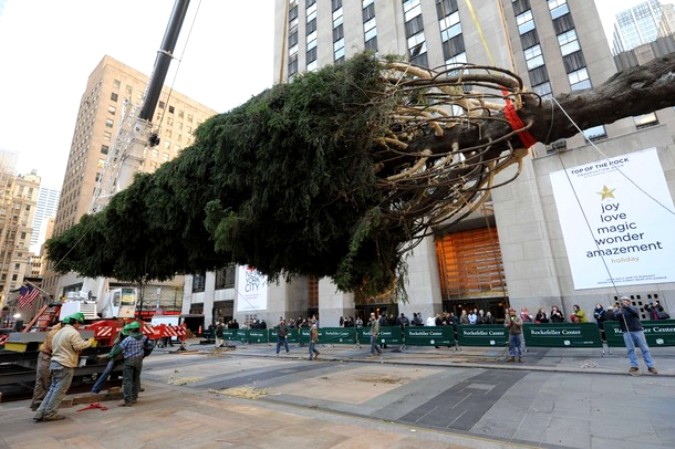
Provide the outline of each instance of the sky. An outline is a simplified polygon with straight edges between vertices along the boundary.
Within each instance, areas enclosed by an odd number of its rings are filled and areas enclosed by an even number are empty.
[[[18,153],[17,173],[29,173],[34,168],[42,179],[42,186],[55,189],[61,188],[79,105],[89,74],[106,54],[146,74],[150,74],[175,0],[0,0],[0,149]],[[191,0],[175,53],[180,60],[172,62],[166,83],[178,91],[217,111],[227,112],[273,84],[273,28],[274,0]],[[595,0],[607,33],[610,37],[614,14],[641,2],[641,0]]]
[[[89,75],[106,54],[146,74],[151,74],[175,1],[168,0],[0,0],[0,149],[18,153],[17,172],[23,174],[35,169],[42,178],[42,187],[61,189],[80,101]],[[174,54],[181,61],[173,60],[164,85],[173,85],[174,89],[219,112],[224,112],[243,103],[273,84],[273,30],[274,0],[191,0]]]

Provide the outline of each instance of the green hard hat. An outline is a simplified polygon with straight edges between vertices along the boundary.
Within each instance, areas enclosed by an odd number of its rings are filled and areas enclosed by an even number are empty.
[[[128,326],[130,325],[125,325],[122,329],[121,333],[124,335],[128,335],[130,331]]]
[[[132,331],[135,330],[139,330],[141,326],[139,322],[135,321],[126,325],[125,328]]]
[[[83,324],[85,319],[85,317],[83,313],[82,312],[79,312],[75,313],[70,316],[71,320],[71,322],[74,321],[76,321]]]
[[[62,319],[62,324],[66,325],[71,323],[71,317],[69,316],[67,316]]]

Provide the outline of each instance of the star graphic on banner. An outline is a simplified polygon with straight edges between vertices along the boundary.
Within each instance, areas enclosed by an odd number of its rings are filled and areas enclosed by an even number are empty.
[[[615,189],[611,189],[605,185],[602,190],[601,192],[596,192],[601,195],[601,200],[604,201],[605,199],[614,198],[614,197],[613,193]]]

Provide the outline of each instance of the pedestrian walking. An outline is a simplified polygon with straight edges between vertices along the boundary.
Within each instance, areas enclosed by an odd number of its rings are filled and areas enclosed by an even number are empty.
[[[513,362],[516,360],[516,356],[518,357],[517,361],[522,363],[522,357],[521,340],[523,321],[517,314],[515,309],[510,308],[504,324],[504,326],[508,328],[509,332],[509,357],[506,362]]]
[[[318,332],[318,328],[316,320],[312,320],[312,323],[310,328],[309,351],[309,360],[313,360],[313,358],[318,359],[320,352],[316,348],[318,341],[319,337]]]
[[[629,374],[633,376],[640,375],[639,363],[635,351],[636,347],[639,347],[648,370],[652,374],[657,375],[658,371],[655,366],[647,343],[645,337],[643,328],[639,319],[639,313],[636,307],[632,305],[629,297],[623,296],[620,304],[614,307],[613,315],[614,319],[618,321],[623,334],[623,338],[628,352],[628,356],[630,363]]]
[[[381,355],[382,351],[378,345],[378,338],[380,331],[380,322],[376,317],[375,313],[371,313],[370,322],[371,329],[370,338],[370,346],[371,344],[370,354],[371,356],[376,354]]]
[[[222,320],[219,320],[216,325],[215,330],[215,348],[219,348],[223,346],[224,326]]]
[[[80,352],[92,345],[91,340],[84,340],[78,331],[80,327],[84,322],[84,315],[78,312],[65,318],[62,323],[63,328],[56,332],[52,340],[52,356],[50,364],[50,371],[52,379],[49,390],[40,405],[33,419],[37,422],[61,420],[65,417],[57,413],[58,408],[71,385],[75,369],[78,365]]]
[[[276,354],[279,355],[282,346],[284,347],[287,353],[289,353],[288,338],[287,340],[288,334],[288,327],[284,319],[281,319],[277,328],[277,339]],[[311,354],[310,357],[311,360]]]
[[[142,371],[143,359],[152,352],[154,347],[148,338],[140,332],[140,323],[135,321],[124,326],[129,336],[122,341],[109,353],[108,358],[111,359],[120,354],[124,354],[123,385],[123,394],[124,400],[118,405],[126,407],[131,406],[137,402],[138,394],[140,390],[140,376]]]

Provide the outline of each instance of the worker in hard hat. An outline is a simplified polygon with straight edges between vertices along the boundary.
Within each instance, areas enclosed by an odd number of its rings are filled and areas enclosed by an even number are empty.
[[[43,343],[40,344],[36,369],[36,381],[30,406],[31,410],[36,411],[49,390],[51,383],[51,376],[50,367],[52,356],[52,341],[54,336],[62,327],[62,323],[56,323],[47,334]]]
[[[50,365],[52,380],[49,390],[33,418],[36,422],[62,420],[63,416],[57,413],[58,408],[71,385],[75,369],[78,365],[79,355],[82,351],[92,345],[92,340],[86,340],[81,337],[79,330],[84,323],[84,315],[79,312],[65,318],[62,322],[63,328],[56,333],[52,340],[52,357]]]
[[[124,359],[123,354],[119,354],[119,355],[113,358],[109,359],[107,364],[104,370],[97,378],[95,383],[92,388],[91,392],[95,394],[100,393],[104,384],[107,380],[115,367],[122,363]],[[113,349],[122,341],[129,335],[128,325],[125,325],[122,329],[117,336],[113,345]]]
[[[147,336],[143,335],[140,331],[141,326],[139,322],[135,321],[125,326],[129,334],[128,337],[115,346],[108,356],[110,360],[120,353],[124,355],[123,384],[123,395],[124,399],[120,406],[128,407],[133,405],[137,400],[140,387],[140,378],[143,362],[143,358],[151,353],[154,348],[152,343]]]

